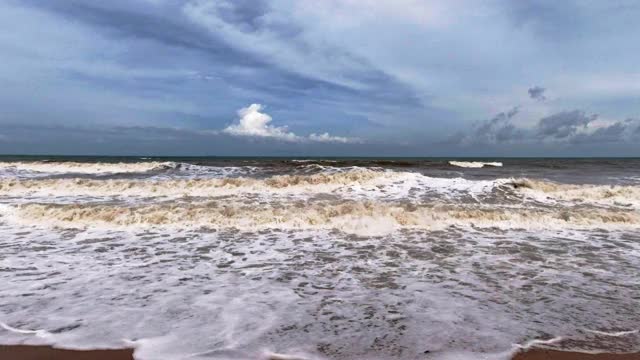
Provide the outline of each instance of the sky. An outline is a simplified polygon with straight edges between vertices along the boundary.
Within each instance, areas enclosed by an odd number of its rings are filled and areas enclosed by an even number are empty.
[[[637,0],[321,0],[0,0],[0,154],[324,156],[640,156],[640,5]]]

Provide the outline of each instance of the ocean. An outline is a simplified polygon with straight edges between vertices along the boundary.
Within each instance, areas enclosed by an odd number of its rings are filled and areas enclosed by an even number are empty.
[[[0,341],[5,344],[47,344],[76,349],[136,347],[136,359],[508,359],[514,352],[532,345],[587,352],[639,352],[640,346],[640,159],[272,158],[20,157],[0,157]]]

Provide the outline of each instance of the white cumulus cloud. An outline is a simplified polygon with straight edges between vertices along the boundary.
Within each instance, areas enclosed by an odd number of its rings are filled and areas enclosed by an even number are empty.
[[[261,104],[251,104],[250,106],[238,110],[239,121],[235,124],[233,124],[224,129],[223,131],[232,135],[241,136],[264,137],[271,137],[288,141],[298,141],[301,139],[292,132],[288,132],[286,127],[277,127],[268,124],[273,120],[268,114],[259,111],[263,109]]]
[[[308,136],[309,140],[319,142],[328,142],[349,143],[353,143],[360,142],[359,139],[347,137],[333,136],[326,132],[321,134],[317,134],[313,133]]]
[[[254,103],[245,108],[241,108],[237,113],[239,117],[238,121],[225,128],[223,132],[236,136],[241,136],[271,138],[292,142],[302,142],[306,141],[319,142],[350,143],[357,143],[362,142],[356,138],[333,136],[326,132],[319,134],[313,133],[306,137],[298,135],[289,131],[286,126],[277,126],[271,125],[272,117],[265,113],[261,112],[263,105]]]

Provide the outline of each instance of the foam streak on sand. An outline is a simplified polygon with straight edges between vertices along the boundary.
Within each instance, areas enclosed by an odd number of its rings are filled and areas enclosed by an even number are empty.
[[[612,332],[608,332],[593,330],[588,330],[588,329],[585,331],[599,335],[615,337],[625,336],[627,335],[636,334],[640,332],[640,330],[620,331]]]
[[[51,334],[44,330],[28,330],[15,328],[8,325],[3,322],[0,322],[0,327],[1,327],[6,330],[9,331],[20,334],[32,334],[42,338],[46,338],[50,336]]]

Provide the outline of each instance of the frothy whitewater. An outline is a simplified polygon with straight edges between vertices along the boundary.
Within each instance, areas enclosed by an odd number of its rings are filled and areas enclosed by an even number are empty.
[[[640,182],[638,160],[519,160],[484,161],[328,159],[159,159],[151,161],[90,159],[64,161],[10,159],[0,163],[0,342],[7,344],[51,344],[69,348],[134,347],[136,359],[425,359],[507,359],[518,349],[532,345],[589,352],[626,352],[640,350]]]

